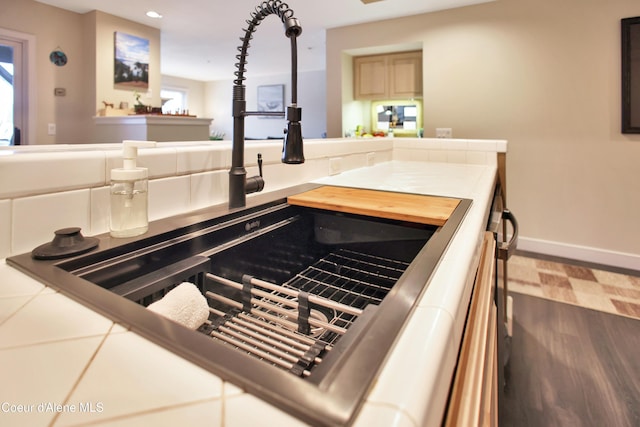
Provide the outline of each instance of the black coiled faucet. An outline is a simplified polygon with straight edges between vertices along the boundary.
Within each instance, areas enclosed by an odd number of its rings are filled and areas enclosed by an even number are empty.
[[[254,112],[246,111],[246,101],[244,80],[247,53],[252,35],[264,18],[272,14],[277,15],[283,23],[285,28],[285,34],[291,41],[291,62],[292,96],[291,103],[287,109],[287,117],[288,123],[285,133],[282,157],[282,162],[289,164],[299,164],[304,162],[302,134],[300,125],[301,117],[301,108],[297,106],[297,37],[302,33],[302,28],[288,5],[280,0],[268,0],[261,3],[251,14],[251,19],[246,21],[248,28],[244,29],[244,35],[241,39],[242,44],[238,49],[237,59],[233,92],[233,111],[234,123],[232,157],[232,164],[229,173],[229,208],[245,207],[247,194],[261,191],[264,187],[263,175],[247,178],[244,166],[244,118],[251,115],[258,116],[284,116],[284,112]],[[261,155],[258,155],[258,162],[261,172],[262,166]]]

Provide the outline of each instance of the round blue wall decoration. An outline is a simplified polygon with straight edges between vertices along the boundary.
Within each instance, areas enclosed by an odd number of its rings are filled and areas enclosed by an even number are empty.
[[[55,50],[50,53],[49,58],[51,62],[57,66],[62,66],[66,65],[68,59],[67,58],[66,54],[60,50]]]

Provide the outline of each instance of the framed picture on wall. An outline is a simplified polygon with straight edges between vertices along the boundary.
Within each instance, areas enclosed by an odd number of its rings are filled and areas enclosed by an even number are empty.
[[[621,23],[622,89],[622,133],[640,133],[640,17],[622,19]]]
[[[284,91],[285,85],[264,85],[258,86],[257,99],[257,110],[260,112],[280,112],[284,113]]]
[[[148,89],[149,83],[149,65],[150,57],[149,40],[120,32],[114,32],[114,87],[118,89],[131,89],[135,90]]]

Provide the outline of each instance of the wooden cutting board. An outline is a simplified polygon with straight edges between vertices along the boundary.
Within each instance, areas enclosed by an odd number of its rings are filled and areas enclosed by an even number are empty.
[[[288,197],[289,204],[348,213],[441,226],[443,225],[458,205],[459,199],[434,196],[412,194],[344,187],[323,186],[309,191]]]

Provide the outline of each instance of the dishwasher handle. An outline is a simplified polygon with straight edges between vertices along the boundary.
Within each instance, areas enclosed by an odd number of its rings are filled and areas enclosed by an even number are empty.
[[[497,251],[497,258],[505,261],[509,259],[517,247],[518,237],[519,228],[517,220],[514,214],[510,210],[506,209],[502,213],[502,219],[510,222],[513,229],[513,233],[509,242],[498,242]]]

